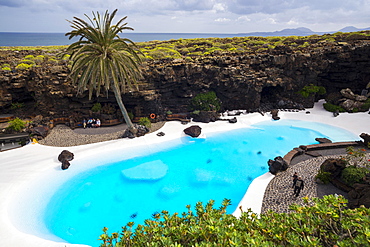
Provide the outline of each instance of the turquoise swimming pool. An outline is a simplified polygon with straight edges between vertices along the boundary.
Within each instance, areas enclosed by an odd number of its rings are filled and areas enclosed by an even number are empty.
[[[133,158],[114,163],[108,163],[81,173],[68,181],[51,198],[43,217],[46,225],[50,232],[70,243],[88,244],[94,246],[99,246],[98,238],[102,231],[102,227],[109,227],[109,232],[120,231],[121,227],[131,220],[140,225],[155,213],[166,210],[172,213],[186,211],[185,206],[189,204],[193,206],[199,201],[206,202],[213,198],[219,205],[224,198],[231,199],[232,205],[227,212],[232,213],[245,193],[252,180],[268,171],[267,161],[277,156],[283,155],[295,147],[302,144],[315,144],[315,137],[327,137],[334,141],[341,141],[354,140],[355,136],[350,132],[330,126],[316,123],[290,120],[281,120],[276,122],[268,121],[253,125],[252,128],[246,128],[220,133],[209,134],[205,139],[194,139],[189,136],[183,144],[171,146],[150,155]]]

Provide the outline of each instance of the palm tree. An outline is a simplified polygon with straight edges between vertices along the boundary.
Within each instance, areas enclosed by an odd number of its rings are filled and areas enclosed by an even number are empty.
[[[79,40],[73,43],[67,48],[66,52],[71,54],[72,66],[70,75],[73,82],[78,83],[78,94],[89,89],[89,99],[91,99],[94,90],[98,96],[102,87],[107,91],[112,89],[115,95],[116,99],[128,128],[132,133],[136,134],[136,130],[129,117],[126,109],[122,101],[121,91],[125,92],[126,87],[132,88],[141,76],[141,72],[139,66],[141,60],[138,54],[138,49],[132,41],[126,38],[120,38],[118,34],[124,30],[133,30],[133,28],[126,26],[125,20],[127,16],[123,17],[114,25],[111,24],[117,11],[117,9],[110,15],[107,10],[102,17],[99,12],[93,13],[93,19],[85,14],[89,22],[87,22],[75,16],[73,21],[66,20],[70,23],[73,30],[65,34],[70,39],[79,36]]]

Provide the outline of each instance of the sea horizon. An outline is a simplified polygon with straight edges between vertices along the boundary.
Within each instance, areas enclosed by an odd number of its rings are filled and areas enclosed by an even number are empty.
[[[68,45],[72,43],[78,39],[69,40],[65,33],[57,32],[0,32],[0,46],[53,46]],[[230,33],[231,34],[221,33],[124,33],[119,36],[127,38],[135,42],[145,42],[157,40],[160,41],[182,39],[205,38],[224,38],[241,37],[246,36],[246,34]]]

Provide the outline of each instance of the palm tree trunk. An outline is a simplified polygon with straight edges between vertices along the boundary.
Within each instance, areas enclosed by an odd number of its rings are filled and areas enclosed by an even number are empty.
[[[113,89],[116,99],[116,100],[118,104],[125,121],[128,126],[128,129],[134,134],[136,134],[137,131],[132,122],[124,105],[122,99],[120,92],[114,84],[113,85]]]

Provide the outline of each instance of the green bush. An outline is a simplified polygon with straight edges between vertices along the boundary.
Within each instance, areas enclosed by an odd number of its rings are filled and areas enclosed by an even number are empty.
[[[35,57],[32,55],[26,55],[24,58],[28,60],[33,60]]]
[[[360,167],[352,166],[352,165],[347,167],[342,171],[341,178],[345,183],[351,186],[356,183],[362,183],[365,176],[370,171],[366,168],[364,167]]]
[[[218,112],[220,110],[221,106],[221,102],[217,97],[215,93],[216,92],[211,91],[210,92],[204,93],[199,94],[194,97],[191,99],[190,106],[192,110],[207,111],[214,111]]]
[[[138,124],[146,127],[149,129],[151,128],[151,120],[150,122],[149,118],[145,117],[141,117],[139,120]]]
[[[363,112],[369,110],[370,106],[370,98],[368,98],[365,102],[360,108],[359,110]]]
[[[340,106],[335,105],[330,103],[324,103],[323,105],[324,109],[330,112],[335,112],[337,111],[341,112],[345,112],[345,109]]]
[[[134,114],[132,112],[128,112],[128,115],[131,121],[132,120],[134,119]]]
[[[156,48],[152,50],[147,53],[147,57],[151,57],[154,59],[162,59],[169,58],[173,59],[177,58],[181,58],[181,54],[177,51],[173,49],[165,47],[156,47]]]
[[[96,103],[92,106],[91,111],[93,112],[97,112],[101,111],[102,107],[100,103]]]
[[[320,182],[321,180],[324,184],[328,184],[330,181],[330,177],[331,173],[329,172],[325,172],[320,169],[318,173],[315,177],[315,178],[320,179]]]
[[[9,124],[9,126],[5,129],[14,131],[19,132],[23,129],[25,128],[26,123],[22,120],[18,118],[15,118],[15,119],[8,122]]]
[[[32,67],[34,66],[31,64],[21,63],[17,65],[16,68],[18,70],[27,70],[31,68]]]
[[[40,55],[39,55],[35,57],[34,60],[36,63],[42,63],[44,61],[45,57],[46,56]]]
[[[23,59],[22,61],[21,59],[21,63],[23,63],[31,65],[35,65],[36,64],[35,61],[27,59]]]
[[[216,209],[212,200],[205,205],[199,202],[194,209],[188,204],[186,212],[170,214],[166,211],[154,214],[152,219],[145,220],[145,224],[134,227],[134,223],[130,222],[122,228],[122,232],[109,234],[107,228],[103,228],[103,233],[100,237],[102,247],[115,246],[223,246],[355,246],[369,246],[370,209],[364,207],[350,209],[346,206],[347,200],[342,196],[328,195],[321,199],[315,198],[311,200],[304,198],[304,206],[295,204],[290,206],[291,213],[277,213],[270,211],[264,214],[257,215],[249,209],[245,209],[239,219],[226,212],[227,206],[231,205],[230,200],[224,200],[221,207]]]
[[[297,93],[301,94],[301,95],[306,98],[313,94],[324,95],[326,93],[326,89],[324,87],[320,86],[316,86],[312,84],[302,87],[304,88]]]

